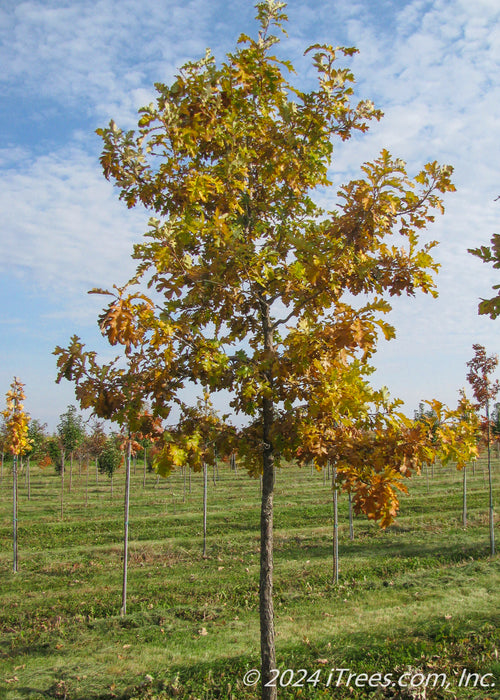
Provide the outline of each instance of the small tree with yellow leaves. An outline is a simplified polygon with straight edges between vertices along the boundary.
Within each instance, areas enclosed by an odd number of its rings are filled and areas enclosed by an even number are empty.
[[[2,412],[5,420],[6,434],[6,446],[8,450],[13,456],[13,570],[16,574],[18,570],[18,549],[17,526],[18,519],[17,506],[17,462],[19,455],[23,454],[29,449],[30,441],[28,438],[28,430],[29,416],[24,411],[24,407],[22,401],[26,398],[23,389],[24,385],[15,377],[9,390],[6,395],[7,404],[6,409]]]

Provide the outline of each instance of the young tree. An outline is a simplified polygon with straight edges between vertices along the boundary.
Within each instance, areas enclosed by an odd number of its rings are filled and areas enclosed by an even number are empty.
[[[61,461],[61,445],[60,440],[58,435],[54,434],[49,436],[46,442],[46,452],[55,468],[56,473],[60,473],[62,468]]]
[[[78,414],[75,406],[69,405],[66,412],[60,416],[60,422],[57,427],[58,432],[61,442],[63,452],[62,456],[63,466],[63,474],[64,472],[64,455],[69,453],[70,459],[70,474],[69,489],[71,492],[72,484],[72,476],[74,453],[84,438],[85,434],[85,428],[82,417]]]
[[[106,441],[106,434],[104,430],[104,425],[102,421],[95,420],[88,438],[88,447],[89,455],[95,460],[96,478],[96,485],[98,482],[98,457],[102,450]]]
[[[28,431],[29,447],[26,453],[27,455],[27,473],[28,501],[30,498],[30,459],[40,460],[46,452],[47,428],[46,422],[42,424],[38,419],[32,419],[28,427]]]
[[[326,211],[313,202],[314,189],[331,187],[329,172],[335,139],[347,140],[354,131],[367,131],[369,121],[382,115],[368,99],[351,106],[353,75],[344,63],[356,50],[316,44],[308,49],[319,77],[316,89],[306,92],[290,82],[291,64],[274,56],[274,46],[279,40],[271,32],[285,23],[284,3],[270,0],[257,3],[258,38],[241,36],[237,47],[219,67],[209,51],[201,61],[185,64],[171,86],[157,83],[157,101],[142,109],[137,132],[124,132],[114,123],[98,132],[105,141],[101,161],[106,177],[114,181],[129,208],[139,203],[154,213],[145,242],[135,247],[138,271],[131,284],[147,281],[154,300],[119,289],[101,320],[111,342],[144,348],[161,359],[162,371],[170,377],[168,392],[154,376],[144,385],[152,398],[171,396],[187,382],[195,382],[211,391],[224,389],[232,393],[231,407],[255,421],[260,435],[247,446],[245,464],[251,474],[262,472],[260,610],[263,697],[275,697],[275,688],[265,686],[276,666],[272,591],[273,569],[273,492],[278,408],[289,412],[300,397],[311,344],[319,343],[324,362],[345,352],[369,354],[375,350],[378,329],[391,338],[393,331],[380,317],[391,308],[385,297],[422,291],[434,294],[432,243],[420,245],[418,233],[433,219],[432,209],[442,209],[439,193],[454,189],[449,179],[453,169],[429,162],[414,179],[408,176],[404,162],[384,150],[374,162],[362,165],[362,177],[334,190],[341,202]],[[352,299],[371,294],[356,307]],[[71,363],[63,371],[73,374]]]
[[[107,438],[97,458],[98,466],[100,472],[107,475],[110,479],[111,485],[111,497],[113,494],[113,476],[115,472],[120,466],[123,460],[123,455],[118,445],[116,436]]]
[[[15,377],[10,388],[6,395],[6,408],[2,413],[5,421],[6,435],[6,447],[13,456],[13,570],[16,574],[18,570],[18,542],[17,533],[18,529],[17,500],[17,467],[18,457],[26,452],[30,445],[28,434],[28,429],[29,417],[24,411],[24,407],[22,401],[26,398],[23,389],[24,385]]]
[[[57,432],[59,441],[60,453],[61,481],[61,520],[64,516],[64,492],[65,460],[67,455],[70,454],[70,489],[71,491],[72,468],[74,452],[81,440],[83,439],[84,431],[82,418],[77,413],[76,407],[72,405],[68,405],[66,412],[60,415],[60,421],[57,427]],[[56,462],[57,467],[60,462]]]
[[[98,466],[98,455],[101,453],[106,441],[106,436],[102,421],[95,420],[92,425],[91,430],[86,439],[86,447],[89,458],[91,458],[95,461],[96,481],[96,485],[98,482],[98,475],[99,471]],[[87,502],[87,494],[86,496],[86,504]]]
[[[462,440],[471,437],[470,442],[470,458],[467,462],[476,458],[478,454],[477,444],[479,432],[479,426],[477,416],[471,403],[466,399],[465,394],[462,394],[457,412],[458,414],[458,419],[455,425],[455,431]],[[462,466],[463,476],[463,497],[462,520],[463,527],[467,528],[467,463]],[[460,407],[462,407],[462,411],[460,414]]]
[[[490,400],[494,399],[500,390],[500,384],[498,380],[493,381],[491,375],[498,365],[498,356],[494,355],[487,357],[485,347],[479,344],[473,344],[474,356],[466,365],[470,368],[466,378],[471,385],[478,407],[485,411],[486,421],[486,432],[487,458],[489,485],[489,517],[490,551],[492,557],[495,553],[494,514],[491,457],[491,433],[490,410]]]
[[[0,449],[1,453],[0,472],[0,486],[3,482],[3,473],[4,467],[5,453],[7,449],[7,442],[8,444],[7,435],[7,429],[4,418],[0,424]]]

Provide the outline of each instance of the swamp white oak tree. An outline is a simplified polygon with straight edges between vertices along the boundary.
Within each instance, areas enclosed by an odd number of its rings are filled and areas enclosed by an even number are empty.
[[[450,167],[429,163],[412,179],[407,173],[405,163],[384,150],[372,163],[362,164],[360,178],[334,188],[330,179],[335,140],[346,141],[355,131],[366,132],[369,121],[383,116],[368,99],[351,104],[353,76],[347,64],[356,49],[317,45],[307,49],[318,77],[316,87],[308,92],[293,82],[293,65],[275,54],[276,36],[286,21],[283,2],[268,0],[257,4],[258,37],[241,36],[235,49],[219,66],[209,51],[202,60],[185,64],[171,85],[156,83],[157,100],[141,110],[137,131],[123,131],[114,122],[99,131],[104,143],[101,161],[105,176],[115,183],[128,208],[140,204],[152,213],[145,239],[133,251],[138,262],[137,275],[116,294],[101,318],[101,327],[112,344],[121,343],[129,355],[143,353],[141,385],[158,415],[165,415],[167,404],[178,401],[178,391],[192,382],[213,391],[229,391],[231,409],[249,417],[250,424],[241,434],[238,452],[241,463],[254,475],[262,474],[260,586],[259,590],[263,698],[274,698],[277,689],[265,686],[276,666],[273,601],[273,502],[275,455],[286,438],[281,428],[309,388],[306,370],[313,359],[323,364],[373,354],[379,330],[389,339],[395,332],[381,317],[391,309],[388,297],[421,291],[434,295],[432,243],[420,243],[419,234],[433,219],[433,209],[442,210],[440,194],[453,189]],[[78,349],[59,350],[60,376],[78,380],[75,359]],[[319,187],[332,206],[322,209],[313,198]],[[148,283],[150,295],[134,291],[134,285]]]

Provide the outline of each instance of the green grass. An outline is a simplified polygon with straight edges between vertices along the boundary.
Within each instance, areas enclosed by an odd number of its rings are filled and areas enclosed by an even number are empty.
[[[222,465],[216,489],[209,483],[208,557],[202,558],[202,476],[194,475],[184,501],[183,478],[178,474],[156,485],[156,477],[149,473],[145,490],[139,465],[132,482],[128,615],[120,619],[122,558],[123,472],[115,478],[113,499],[108,479],[90,472],[87,508],[85,504],[85,477],[74,470],[72,491],[65,490],[65,520],[59,520],[59,478],[49,469],[32,468],[30,502],[21,476],[19,500],[19,574],[12,574],[11,475],[5,470],[0,496],[0,698],[65,698],[79,700],[150,698],[259,698],[259,686],[246,688],[241,681],[246,670],[259,667],[258,590],[259,566],[259,483]],[[406,671],[447,674],[449,689],[427,688],[425,698],[500,698],[498,558],[489,558],[487,492],[482,460],[469,476],[468,528],[461,525],[461,474],[437,467],[433,478],[415,477],[410,483],[410,495],[403,497],[398,522],[384,532],[361,517],[355,519],[355,541],[349,541],[346,496],[340,498],[340,585],[331,585],[331,492],[320,474],[291,467],[278,470],[275,503],[275,604],[279,669],[321,669],[318,683],[282,689],[280,696],[290,698],[417,698],[423,695],[390,687],[325,686],[330,669],[347,668],[357,674],[392,673],[394,678]],[[488,688],[457,687],[462,669],[488,677],[497,686]]]

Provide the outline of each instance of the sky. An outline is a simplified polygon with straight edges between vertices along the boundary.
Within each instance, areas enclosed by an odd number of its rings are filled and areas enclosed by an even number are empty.
[[[15,375],[25,383],[26,409],[53,430],[68,404],[76,404],[72,383],[56,384],[55,345],[66,346],[74,333],[106,360],[115,354],[101,337],[96,321],[104,299],[86,294],[90,288],[123,284],[135,270],[129,253],[147,229],[147,212],[138,209],[128,210],[103,176],[99,162],[101,143],[94,130],[114,120],[122,129],[137,126],[137,110],[155,99],[154,82],[171,83],[182,63],[203,57],[208,46],[219,63],[234,48],[240,33],[256,34],[255,9],[252,0],[9,0],[0,0],[0,390],[6,392]],[[410,416],[421,400],[435,398],[455,406],[459,389],[466,386],[466,362],[473,357],[472,343],[484,344],[489,355],[498,351],[500,321],[477,315],[478,299],[492,296],[491,286],[500,282],[497,271],[470,255],[466,249],[488,244],[493,233],[499,233],[500,196],[500,8],[497,0],[290,0],[286,10],[289,20],[279,51],[296,65],[296,82],[305,89],[313,88],[314,72],[304,50],[316,43],[358,47],[359,53],[349,62],[356,79],[355,98],[372,100],[386,115],[366,133],[335,147],[330,179],[338,186],[359,175],[361,163],[375,159],[383,147],[406,162],[414,175],[429,161],[453,165],[456,192],[445,195],[445,211],[423,236],[425,240],[439,240],[435,256],[442,266],[437,278],[438,300],[425,295],[397,299],[389,319],[396,327],[397,340],[381,343],[372,363],[377,367],[372,384],[387,386],[393,396],[401,398]]]

